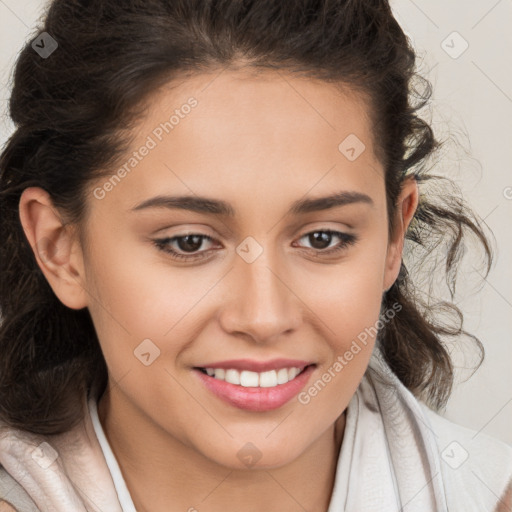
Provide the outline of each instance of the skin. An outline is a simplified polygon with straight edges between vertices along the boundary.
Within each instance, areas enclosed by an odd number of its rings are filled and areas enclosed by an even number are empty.
[[[46,191],[35,187],[24,190],[20,203],[20,217],[39,264],[57,297],[70,308],[89,308],[109,370],[109,386],[99,402],[99,417],[121,468],[137,510],[266,511],[327,511],[345,423],[345,410],[367,367],[375,341],[371,336],[366,345],[306,406],[295,398],[274,411],[250,412],[226,404],[205,388],[191,368],[208,362],[237,358],[267,360],[279,357],[303,359],[317,364],[307,386],[319,379],[360,333],[377,322],[383,293],[398,277],[405,233],[418,205],[418,188],[413,178],[404,181],[395,217],[396,235],[388,240],[384,170],[374,154],[371,124],[363,98],[323,82],[268,70],[258,75],[240,70],[198,75],[153,93],[146,114],[135,127],[132,149],[140,148],[154,129],[193,95],[199,104],[102,199],[94,198],[93,190],[107,180],[92,183],[87,201],[91,210],[85,224],[90,246],[82,247],[72,226],[65,226]],[[130,212],[135,205],[159,194],[204,196],[229,202],[235,211],[234,218],[183,210],[159,208]],[[356,191],[369,195],[374,204],[356,203],[299,215],[286,214],[293,201],[329,195],[336,191]],[[155,247],[151,240],[193,233],[211,236],[196,251],[207,255],[190,264],[179,261]],[[355,235],[357,242],[329,255],[321,253],[341,244],[337,235],[318,246],[308,233],[331,229]],[[160,355],[147,367],[134,356],[134,350],[148,337],[160,349]],[[337,147],[350,134],[356,134],[367,148],[352,162]],[[248,235],[264,249],[261,255],[249,264],[235,250]],[[250,441],[262,456],[252,467],[247,467],[236,455]],[[56,249],[45,255],[37,241],[49,239]],[[171,248],[186,254],[176,241]]]

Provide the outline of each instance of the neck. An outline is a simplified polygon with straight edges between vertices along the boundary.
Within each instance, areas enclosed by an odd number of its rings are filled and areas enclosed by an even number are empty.
[[[286,465],[271,469],[234,469],[222,466],[207,458],[164,431],[141,412],[130,411],[120,395],[108,389],[98,402],[98,414],[108,440],[115,455],[137,511],[165,512],[182,511],[196,512],[207,508],[210,512],[259,511],[276,512],[284,510],[296,511],[327,512],[330,501],[335,477],[336,467],[345,425],[345,413],[297,458]]]

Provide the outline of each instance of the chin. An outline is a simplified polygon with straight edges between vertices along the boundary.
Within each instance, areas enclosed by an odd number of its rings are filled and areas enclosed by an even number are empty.
[[[223,450],[212,453],[204,453],[202,454],[218,465],[223,466],[232,470],[263,470],[276,469],[291,463],[295,460],[307,449],[305,445],[303,449],[281,442],[279,446],[272,446],[270,443],[246,441],[235,447],[230,446],[230,450]]]

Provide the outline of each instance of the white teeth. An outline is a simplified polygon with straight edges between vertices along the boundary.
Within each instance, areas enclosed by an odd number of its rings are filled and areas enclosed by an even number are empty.
[[[265,371],[260,373],[251,371],[244,370],[240,372],[234,369],[228,369],[228,370],[212,368],[206,368],[205,370],[208,375],[219,380],[223,380],[229,383],[246,387],[274,387],[278,385],[284,384],[294,379],[302,370],[296,367],[282,368],[278,370]]]
[[[289,369],[288,370],[288,379],[290,380],[294,379],[299,372],[300,370],[297,368],[293,367]]]
[[[224,380],[229,383],[233,384],[240,385],[240,372],[234,369],[229,369],[225,371],[225,376]],[[216,369],[216,375],[214,376],[217,376],[217,371]]]
[[[259,383],[259,377],[258,373],[250,371],[242,371],[240,374],[240,385],[244,387],[258,387]]]
[[[289,381],[288,376],[288,369],[286,368],[281,368],[277,373],[277,384],[283,384]]]
[[[223,369],[215,369],[214,372],[214,377],[220,380],[224,380],[225,378],[225,370]]]
[[[277,374],[275,370],[270,370],[272,371],[262,372],[259,376],[259,386],[262,387],[275,387],[278,383]]]

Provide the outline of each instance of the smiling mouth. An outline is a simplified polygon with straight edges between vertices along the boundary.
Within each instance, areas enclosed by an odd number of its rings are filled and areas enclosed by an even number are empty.
[[[289,402],[304,388],[317,367],[315,363],[309,364],[305,361],[292,360],[279,362],[275,361],[264,363],[257,363],[249,361],[238,360],[238,362],[232,361],[219,362],[206,366],[193,368],[195,374],[203,385],[215,396],[231,406],[251,412],[265,412],[277,409]],[[265,371],[254,371],[258,366],[263,367]],[[232,367],[238,365],[238,369]]]
[[[247,370],[243,370],[218,368],[195,368],[204,374],[214,379],[243,387],[260,388],[269,388],[278,387],[287,383],[293,380],[304,372],[308,367],[316,365],[307,365],[302,367],[286,367],[275,370],[271,370],[262,372],[256,372]]]

